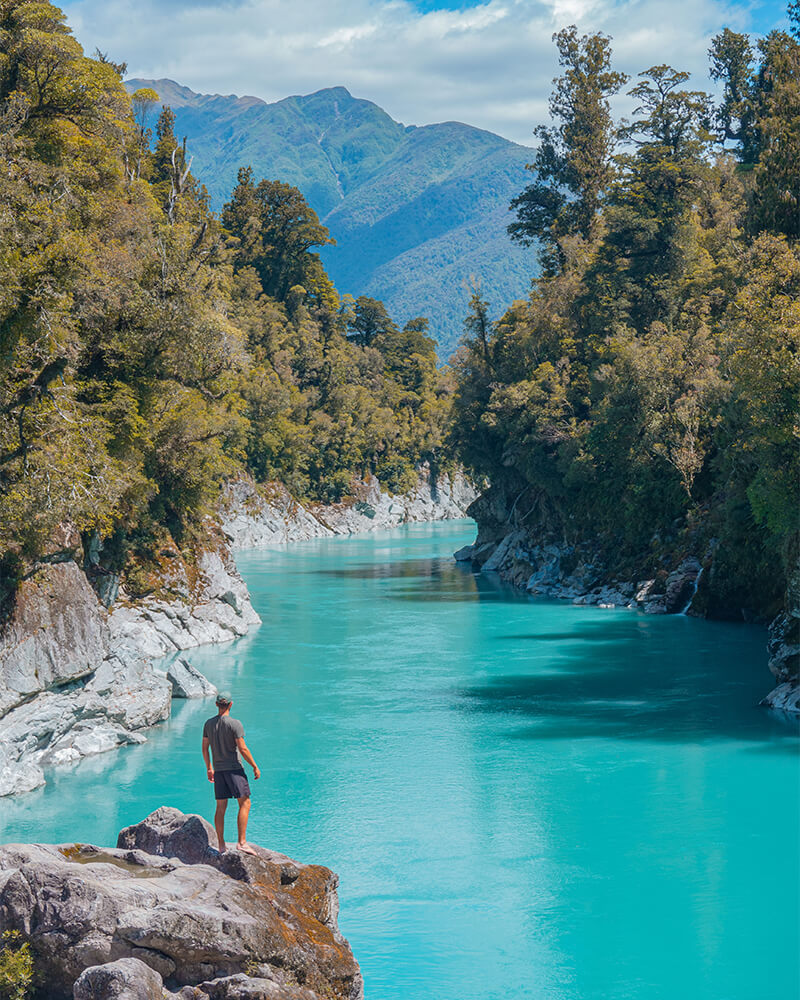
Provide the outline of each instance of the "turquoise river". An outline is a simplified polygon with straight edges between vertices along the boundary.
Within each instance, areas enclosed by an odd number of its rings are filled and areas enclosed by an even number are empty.
[[[800,758],[797,725],[756,705],[769,686],[763,629],[534,600],[455,564],[450,553],[474,537],[474,525],[461,521],[242,554],[238,561],[265,624],[237,643],[194,651],[189,658],[216,683],[230,688],[263,776],[255,786],[250,838],[302,860],[324,863],[340,873],[340,924],[362,966],[368,1000],[787,1000],[800,997],[799,930]],[[179,703],[170,721],[150,734],[148,742],[56,773],[46,789],[0,804],[0,840],[115,842],[116,831],[163,804],[210,815],[212,804],[200,754],[200,728],[212,704]]]

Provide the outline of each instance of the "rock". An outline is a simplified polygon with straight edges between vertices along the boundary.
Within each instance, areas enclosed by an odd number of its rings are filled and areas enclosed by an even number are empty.
[[[74,985],[73,992],[74,1000],[162,1000],[164,994],[162,977],[140,960],[133,958],[124,958],[113,962],[87,968],[81,974]]]
[[[173,697],[191,699],[214,697],[217,693],[217,689],[194,667],[184,659],[180,658],[173,661],[167,671],[167,678],[171,682]]]
[[[0,796],[28,791],[44,783],[43,767],[73,763],[83,757],[108,751],[122,745],[144,741],[138,730],[145,729],[169,717],[172,687],[165,677],[154,670],[150,662],[140,658],[124,659],[115,656],[103,661],[93,675],[65,688],[45,692],[8,713],[3,720],[0,748]]]
[[[779,683],[777,687],[763,700],[762,705],[794,713],[800,713],[800,562],[789,579],[786,595],[785,609],[770,623],[768,644],[769,668]]]
[[[212,829],[203,819],[164,808],[120,833],[121,848],[106,849],[73,845],[6,845],[0,849],[0,931],[17,930],[30,944],[52,1000],[67,1000],[75,986],[75,997],[143,997],[151,995],[120,992],[134,987],[131,972],[139,967],[129,961],[120,967],[119,959],[138,960],[161,977],[170,990],[195,987],[210,997],[273,997],[289,1000],[362,1000],[363,986],[358,966],[336,923],[338,876],[322,866],[301,864],[260,848],[256,857],[230,852],[216,858],[209,844]],[[140,988],[154,988],[158,980],[150,975]]]
[[[245,634],[261,621],[252,606],[247,588],[225,546],[203,550],[198,557],[200,584],[193,605],[182,600],[171,602],[148,596],[134,605],[116,605],[109,617],[112,651],[121,645],[138,650],[144,656],[159,657],[204,644],[225,642]],[[176,564],[178,560],[172,559],[170,565]]]
[[[800,683],[788,681],[781,684],[775,688],[759,703],[766,707],[792,713],[800,713]]]
[[[261,978],[253,978],[243,975],[236,975],[202,983],[196,988],[201,994],[201,999],[207,997],[211,1000],[317,1000],[317,994],[300,986],[282,985],[273,980]],[[189,1000],[192,994],[181,992]]]
[[[453,554],[456,561],[461,562],[467,562],[472,561],[474,549],[474,545],[470,544],[462,547]]]
[[[93,671],[107,654],[109,637],[105,614],[84,574],[73,561],[39,565],[32,576],[22,581],[16,596],[13,613],[0,638],[0,717],[34,694],[79,678]]]
[[[702,569],[701,563],[694,556],[683,560],[677,568],[670,573],[667,579],[664,600],[666,613],[670,614],[681,613],[688,611],[697,588],[698,583]]]
[[[172,807],[162,807],[149,815],[142,821],[120,831],[116,848],[128,850],[137,849],[149,855],[177,859],[187,864],[209,863],[220,855],[212,845],[216,842],[213,829],[207,821],[195,814],[187,815]]]
[[[442,474],[434,479],[428,465],[419,467],[417,483],[407,494],[396,496],[384,491],[374,476],[352,484],[351,495],[341,504],[302,506],[292,498],[281,484],[272,483],[258,488],[252,481],[241,479],[229,484],[226,490],[220,515],[223,529],[235,549],[265,547],[297,540],[338,535],[348,535],[394,527],[403,523],[465,517],[467,508],[475,498],[477,492],[462,473]]]

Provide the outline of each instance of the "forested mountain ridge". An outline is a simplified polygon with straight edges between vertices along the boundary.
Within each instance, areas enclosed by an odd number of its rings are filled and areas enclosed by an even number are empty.
[[[543,272],[530,297],[491,323],[486,303],[475,297],[467,343],[456,359],[455,437],[462,460],[493,483],[490,494],[474,509],[481,528],[480,560],[497,551],[496,566],[534,589],[568,579],[582,594],[624,581],[623,601],[645,586],[663,609],[671,571],[689,555],[694,563],[695,613],[762,621],[778,614],[772,666],[780,680],[791,681],[795,711],[800,642],[800,147],[800,5],[789,4],[790,32],[774,31],[757,43],[725,28],[709,50],[712,77],[722,84],[720,100],[691,87],[688,74],[661,64],[630,80],[613,69],[609,38],[565,29],[556,36],[562,69],[551,98],[551,125],[539,128],[534,180],[516,197],[512,236],[537,245]],[[609,99],[625,87],[637,103],[631,121],[614,122]]]
[[[496,307],[526,295],[537,264],[531,251],[509,245],[506,234],[509,202],[522,186],[532,151],[484,130],[455,122],[418,127],[399,124],[372,102],[354,98],[343,86],[268,104],[257,98],[198,94],[169,80],[127,80],[128,92],[151,87],[176,113],[176,135],[187,138],[196,172],[206,180],[213,207],[221,207],[235,183],[239,166],[251,165],[256,176],[283,180],[299,188],[337,242],[323,251],[322,258],[339,291],[382,299],[401,322],[419,314],[428,316],[443,358],[456,346],[474,277],[488,290]]]

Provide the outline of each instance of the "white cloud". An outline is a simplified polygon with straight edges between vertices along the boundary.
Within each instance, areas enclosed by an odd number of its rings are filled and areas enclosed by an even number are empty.
[[[695,73],[694,85],[706,87],[706,54],[711,36],[724,25],[747,27],[742,9],[720,0],[490,0],[462,11],[439,11],[422,14],[407,0],[233,0],[211,6],[180,0],[79,0],[64,5],[77,37],[90,52],[97,46],[117,60],[127,59],[131,76],[171,78],[199,92],[253,94],[270,101],[339,84],[383,107],[397,120],[417,124],[456,119],[494,131],[520,142],[529,143],[533,126],[544,119],[552,79],[558,71],[551,33],[574,20],[582,31],[601,30],[613,35],[616,66],[631,74],[663,61]]]

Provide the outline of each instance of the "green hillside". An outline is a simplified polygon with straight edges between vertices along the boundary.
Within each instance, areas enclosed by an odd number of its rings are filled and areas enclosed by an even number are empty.
[[[530,178],[524,168],[533,152],[491,133],[456,122],[420,127],[400,125],[373,102],[353,98],[345,88],[337,87],[268,104],[255,97],[200,95],[169,80],[130,80],[126,85],[129,91],[150,85],[177,114],[176,133],[187,138],[195,173],[206,184],[216,209],[227,200],[241,165],[252,165],[256,176],[287,181],[301,190],[338,242],[322,254],[326,267],[340,291],[382,298],[399,323],[419,314],[428,315],[443,356],[449,355],[459,339],[473,278],[490,289],[495,309],[526,295],[536,268],[533,252],[511,244],[507,236],[508,204]]]

